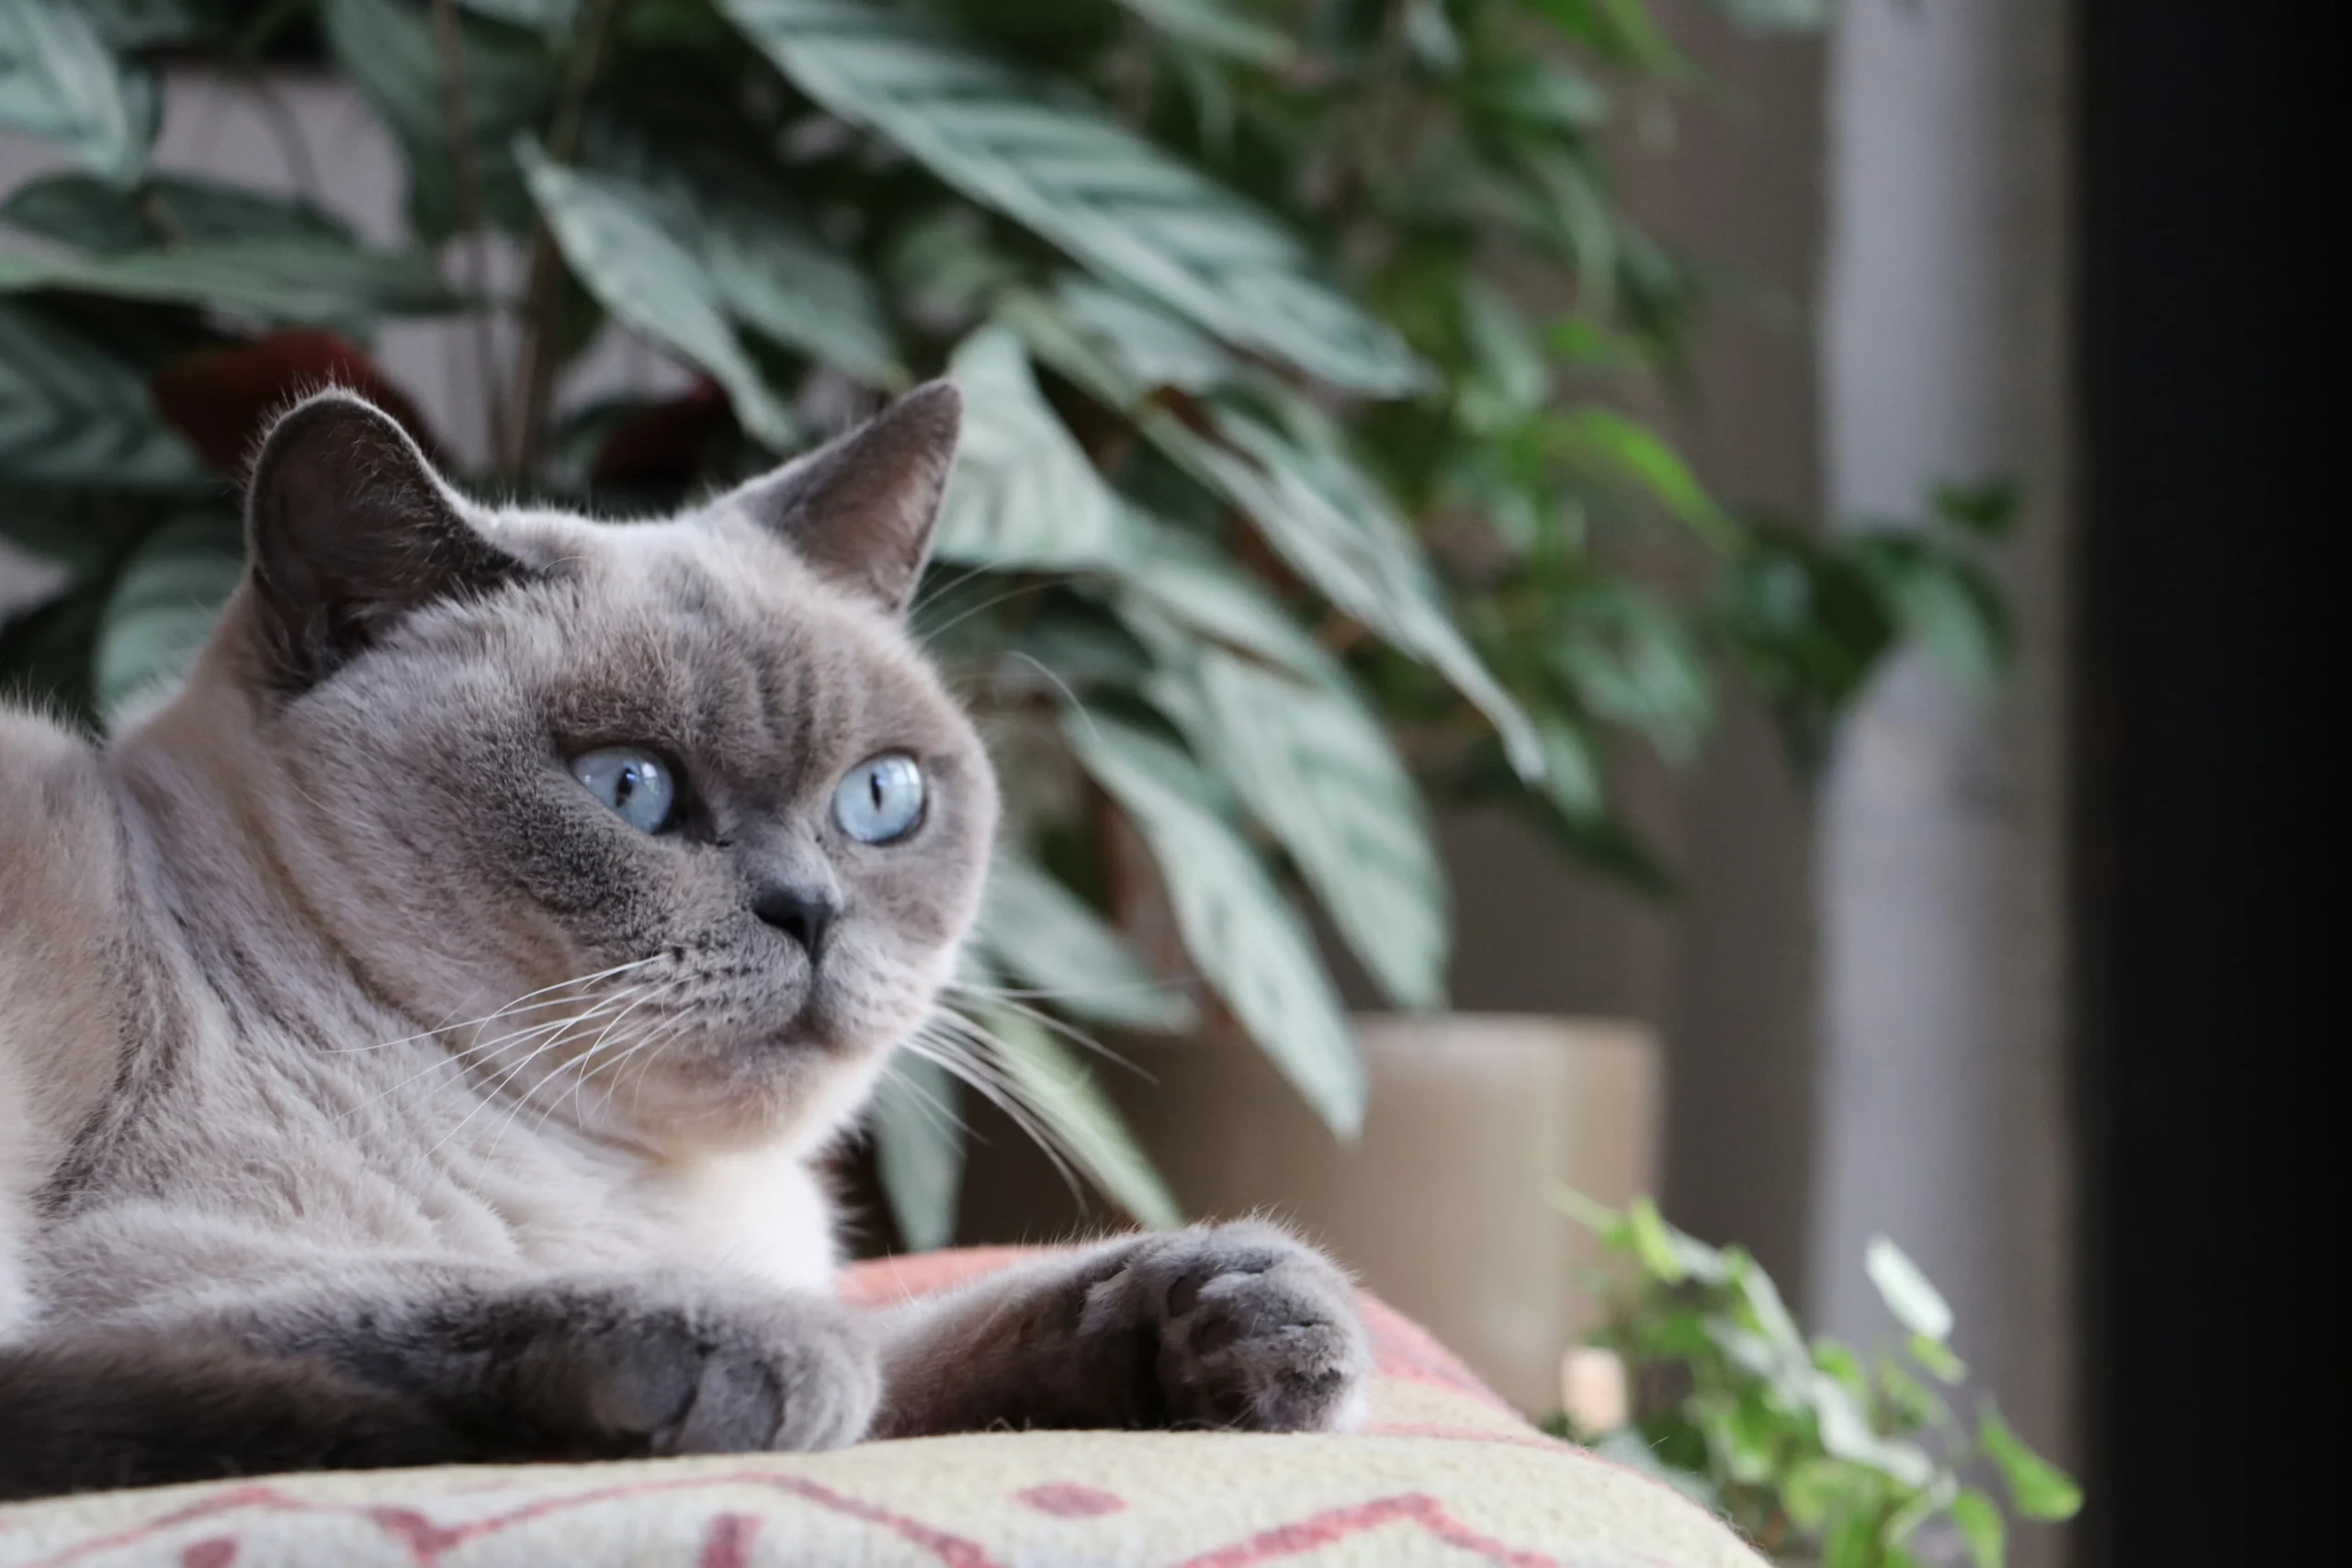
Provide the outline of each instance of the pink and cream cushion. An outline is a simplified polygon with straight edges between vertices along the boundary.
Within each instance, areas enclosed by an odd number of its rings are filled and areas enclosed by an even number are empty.
[[[299,1564],[443,1568],[499,1564],[677,1564],[684,1568],[1016,1568],[1083,1564],[1119,1568],[1239,1568],[1259,1564],[1504,1564],[1525,1568],[1758,1568],[1760,1562],[1723,1526],[1667,1487],[1532,1430],[1425,1331],[1368,1295],[1363,1303],[1378,1361],[1368,1419],[1348,1435],[1306,1437],[1190,1433],[991,1433],[870,1444],[831,1453],[576,1465],[307,1475],[96,1495],[0,1508],[0,1568],[271,1568]],[[1014,1249],[971,1249],[856,1266],[843,1279],[845,1296],[870,1304],[938,1291],[1020,1258]]]

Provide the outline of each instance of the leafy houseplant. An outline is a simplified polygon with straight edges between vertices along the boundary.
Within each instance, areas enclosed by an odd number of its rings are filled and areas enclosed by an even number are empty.
[[[1892,645],[1916,634],[1974,669],[1998,660],[2000,611],[1970,552],[2004,513],[1996,494],[1951,491],[1939,528],[1826,535],[1721,507],[1657,435],[1600,400],[1610,385],[1671,367],[1699,298],[1691,273],[1614,211],[1600,147],[1613,89],[1690,73],[1637,0],[0,0],[0,128],[48,140],[75,165],[7,193],[0,265],[0,538],[47,564],[37,601],[1,607],[0,670],[100,727],[120,724],[178,670],[238,570],[231,475],[271,407],[321,378],[355,382],[444,445],[367,346],[390,321],[467,321],[485,406],[477,484],[622,514],[672,504],[808,444],[850,411],[942,371],[965,385],[970,424],[918,621],[993,736],[1013,812],[966,982],[886,1088],[876,1115],[881,1169],[906,1241],[933,1246],[954,1225],[958,1077],[1018,1111],[1128,1212],[1164,1222],[1174,1205],[1060,1035],[1072,1028],[1186,1030],[1211,1008],[1264,1049],[1336,1130],[1359,1121],[1363,1076],[1297,897],[1312,897],[1385,997],[1407,1010],[1442,1004],[1450,922],[1420,787],[1513,798],[1594,866],[1657,886],[1665,873],[1611,810],[1606,755],[1633,739],[1686,752],[1706,725],[1718,666],[1752,681],[1801,737],[1815,737]],[[277,194],[152,168],[163,66],[322,66],[374,111],[404,161],[411,246],[371,247],[309,191]],[[697,377],[684,395],[583,400],[571,390],[583,353],[612,329],[654,344]],[[1170,910],[1191,987],[1141,959],[1112,917],[1144,897]],[[1808,24],[1811,0],[1717,0],[1758,24]],[[1530,276],[1566,303],[1533,315],[1498,276]]]
[[[1976,1471],[1996,1473],[2015,1515],[2034,1521],[2071,1518],[2082,1501],[2076,1484],[2016,1437],[1987,1395],[1979,1401],[1973,1424],[1959,1419],[1945,1392],[1964,1383],[1968,1371],[1948,1345],[1954,1321],[1948,1304],[1913,1262],[1884,1237],[1870,1244],[1864,1268],[1904,1334],[1903,1348],[1867,1355],[1830,1338],[1804,1338],[1770,1279],[1743,1250],[1712,1248],[1667,1224],[1646,1199],[1614,1213],[1567,1195],[1564,1203],[1593,1227],[1622,1267],[1611,1285],[1611,1317],[1593,1341],[1615,1356],[1635,1388],[1632,1411],[1566,1412],[1546,1426],[1683,1488],[1725,1516],[1776,1562],[1810,1568],[1914,1568],[1942,1562],[1996,1568],[2005,1560],[2007,1522],[1993,1493],[1962,1478]]]

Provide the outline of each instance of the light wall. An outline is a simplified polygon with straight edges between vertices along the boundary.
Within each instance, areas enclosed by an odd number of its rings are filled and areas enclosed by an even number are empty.
[[[1812,801],[1763,715],[1734,693],[1718,733],[1695,765],[1677,773],[1637,754],[1621,770],[1631,812],[1669,852],[1687,882],[1682,898],[1663,907],[1612,889],[1563,864],[1547,844],[1497,813],[1454,818],[1444,826],[1461,921],[1453,1000],[1467,1010],[1564,1011],[1637,1018],[1652,1025],[1668,1048],[1663,1201],[1677,1222],[1705,1237],[1745,1244],[1801,1302],[1809,1272],[1808,1207],[1813,1168],[1817,955]],[[1658,8],[1704,74],[1708,88],[1636,105],[1616,151],[1627,206],[1649,231],[1724,273],[1727,285],[1699,341],[1687,391],[1655,390],[1642,400],[1725,500],[1807,518],[1820,515],[1820,429],[1811,308],[1824,229],[1824,50],[1818,38],[1744,35],[1687,0]]]
[[[2073,8],[2040,0],[1910,6],[1867,0],[1848,7],[1829,73],[1831,199],[1822,355],[1827,491],[1844,514],[1913,509],[1922,480],[2007,476],[2025,498],[2017,537],[1996,558],[2017,619],[2018,660],[1996,696],[1975,701],[1914,661],[1881,685],[1849,731],[1826,791],[1820,866],[1826,963],[1811,1297],[1823,1322],[1843,1332],[1882,1320],[1866,1282],[1842,1264],[1876,1231],[1894,1234],[1945,1288],[1960,1322],[1955,1343],[2024,1435],[2066,1462],[2075,1459],[2080,1390],[2075,1331],[2075,966],[2070,887],[2072,569],[2079,530],[2076,469]],[[2010,1560],[2030,1565],[2063,1561],[2062,1532],[2026,1530]]]

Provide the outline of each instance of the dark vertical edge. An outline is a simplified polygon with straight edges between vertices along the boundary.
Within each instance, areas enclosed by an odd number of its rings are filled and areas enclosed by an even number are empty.
[[[2120,1563],[2115,1499],[2120,1489],[2114,1433],[2118,1367],[2113,1338],[2117,1289],[2109,1239],[2115,1231],[2114,924],[2119,849],[2112,810],[2120,753],[2112,574],[2105,462],[2114,440],[2105,409],[2113,329],[2101,286],[2112,260],[2105,234],[2116,153],[2112,73],[2103,53],[2123,0],[2078,0],[2073,12],[2076,127],[2075,332],[2079,525],[2072,561],[2072,735],[2069,865],[2074,957],[2072,1006],[2075,1056],[2071,1067],[2081,1255],[2077,1260],[2077,1400],[2086,1506],[2073,1531],[2075,1568],[2111,1568]]]
[[[2076,1067],[2085,1200],[2087,1493],[2080,1562],[2113,1568],[2294,1560],[2260,1545],[2270,1530],[2314,1528],[2312,1496],[2288,1498],[2293,1467],[2328,1450],[2335,1295],[2318,1281],[2339,1232],[2320,1187],[2334,1105],[2311,1071],[2345,1032],[2340,1010],[2305,1025],[2297,1015],[2327,989],[2326,920],[2306,913],[2337,884],[2323,865],[2332,817],[2317,748],[2347,706],[2317,646],[2344,509],[2318,482],[2319,341],[2342,314],[2343,283],[2317,276],[2325,213],[2342,202],[2343,173],[2302,166],[2326,154],[2317,112],[2318,8],[2279,2],[2219,10],[2177,0],[2083,0],[2078,14],[2083,208],[2079,310],[2086,520],[2079,567],[2075,854],[2082,1054]]]

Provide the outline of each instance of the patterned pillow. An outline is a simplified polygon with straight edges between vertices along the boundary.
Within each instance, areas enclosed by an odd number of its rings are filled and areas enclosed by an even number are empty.
[[[1758,1568],[1761,1562],[1722,1525],[1666,1487],[1532,1430],[1420,1327],[1366,1296],[1379,1368],[1368,1423],[1346,1437],[1138,1433],[997,1433],[871,1444],[831,1453],[578,1465],[307,1475],[96,1495],[0,1507],[0,1568],[264,1568],[314,1564],[460,1568],[489,1564],[678,1565],[682,1568],[1022,1568],[1081,1564],[1120,1568],[1238,1568],[1258,1564],[1508,1564],[1520,1568]],[[971,1249],[854,1267],[842,1282],[849,1299],[873,1303],[941,1289],[1020,1257],[1016,1249]]]

